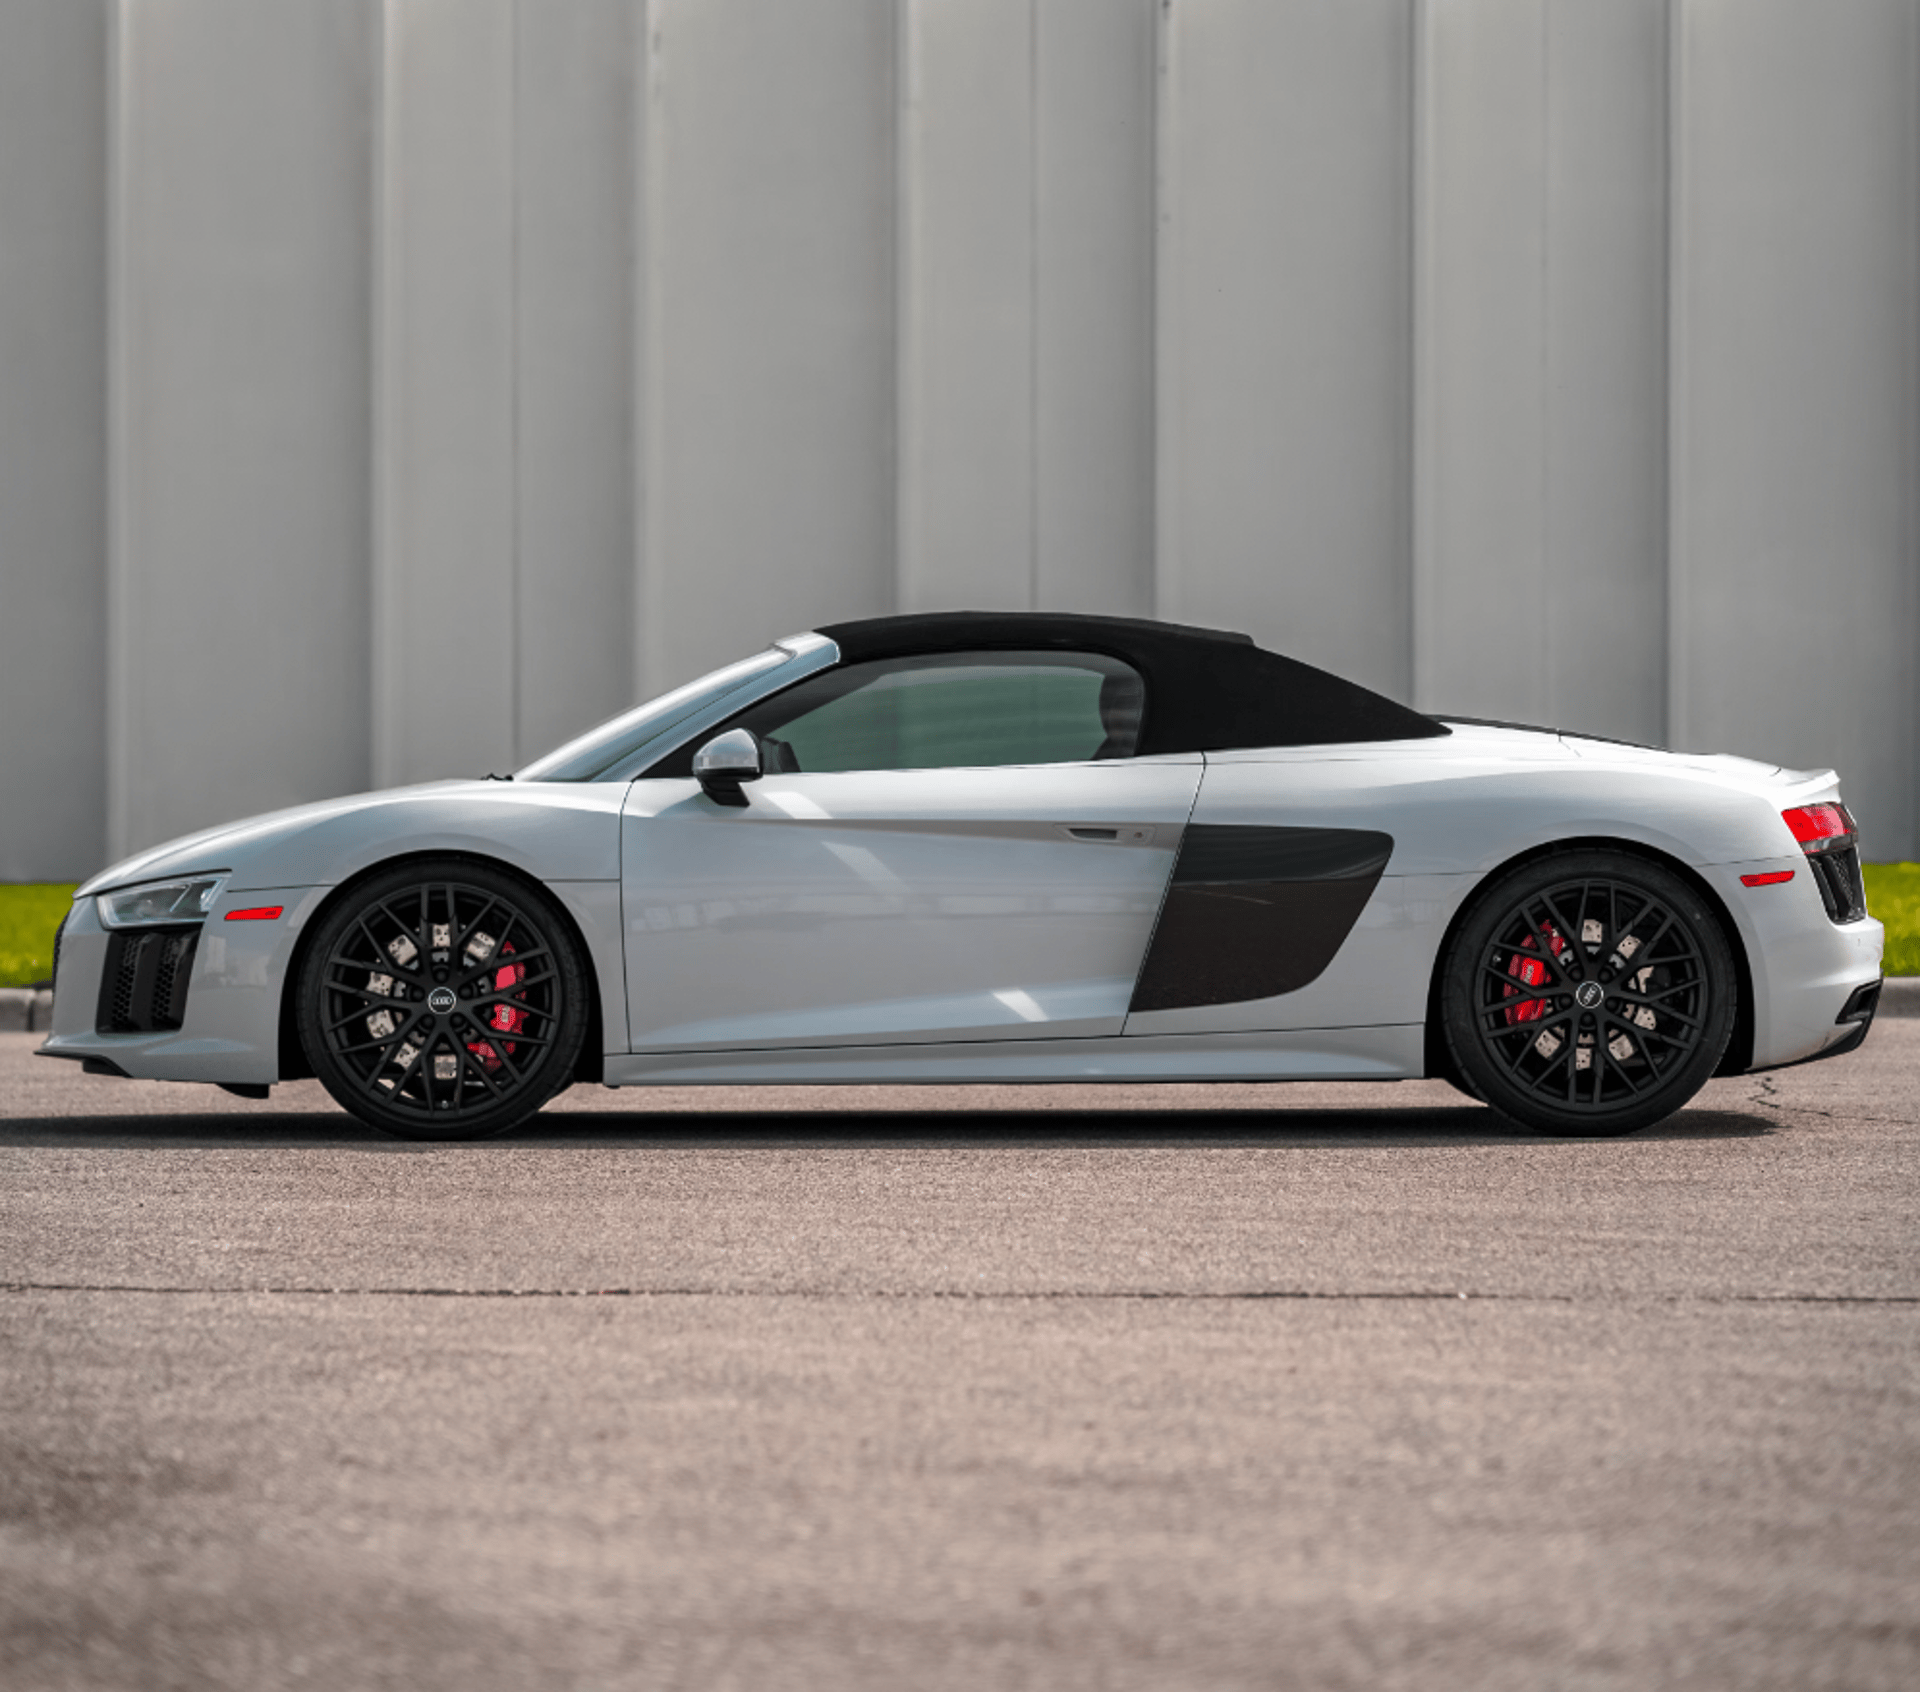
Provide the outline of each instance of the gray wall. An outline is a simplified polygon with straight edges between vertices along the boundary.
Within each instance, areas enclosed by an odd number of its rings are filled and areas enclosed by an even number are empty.
[[[1226,624],[1419,704],[1840,767],[1876,857],[1920,853],[1920,0],[556,0],[0,0],[0,879],[77,877],[112,855],[216,819],[365,785],[505,768],[598,718],[776,634],[847,615],[959,605],[1101,609]]]
[[[107,836],[106,558],[107,548],[107,53],[104,9],[67,0],[0,0],[0,879],[66,878],[100,864]]]

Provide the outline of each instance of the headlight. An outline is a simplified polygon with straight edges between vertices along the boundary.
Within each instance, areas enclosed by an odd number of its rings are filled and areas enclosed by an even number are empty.
[[[98,895],[95,903],[101,923],[110,929],[201,921],[211,909],[227,879],[227,873],[158,882]]]

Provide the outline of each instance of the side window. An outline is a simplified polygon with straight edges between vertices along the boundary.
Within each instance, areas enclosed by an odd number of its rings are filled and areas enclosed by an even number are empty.
[[[1132,667],[1101,655],[1051,652],[976,652],[879,660],[821,674],[742,714],[736,722],[762,737],[770,773],[830,773],[868,770],[1007,766],[1129,757],[1139,742],[1145,687]]]

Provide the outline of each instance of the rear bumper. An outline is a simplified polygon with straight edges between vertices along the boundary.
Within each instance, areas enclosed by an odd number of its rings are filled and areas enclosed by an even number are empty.
[[[1753,978],[1754,1044],[1748,1073],[1853,1050],[1864,1037],[1865,1022],[1839,1022],[1852,994],[1882,978],[1884,926],[1871,917],[1839,925],[1830,920],[1804,856],[1789,857],[1702,867],[1699,871],[1719,895],[1741,932]],[[1744,886],[1741,877],[1793,870],[1791,881],[1758,887]]]
[[[1839,1030],[1840,1037],[1808,1056],[1783,1064],[1759,1066],[1746,1072],[1753,1073],[1801,1065],[1846,1055],[1864,1044],[1874,1018],[1870,1012],[1865,1017],[1846,1020]]]

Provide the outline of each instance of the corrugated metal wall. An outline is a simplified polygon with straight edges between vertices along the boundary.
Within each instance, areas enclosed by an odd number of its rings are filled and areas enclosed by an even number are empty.
[[[549,0],[3,0],[0,43],[0,879],[82,875],[108,856],[216,819],[372,784],[507,767],[600,716],[779,633],[852,614],[963,605],[1090,608],[1229,625],[1419,704],[1842,767],[1876,857],[1920,853],[1920,0]]]

